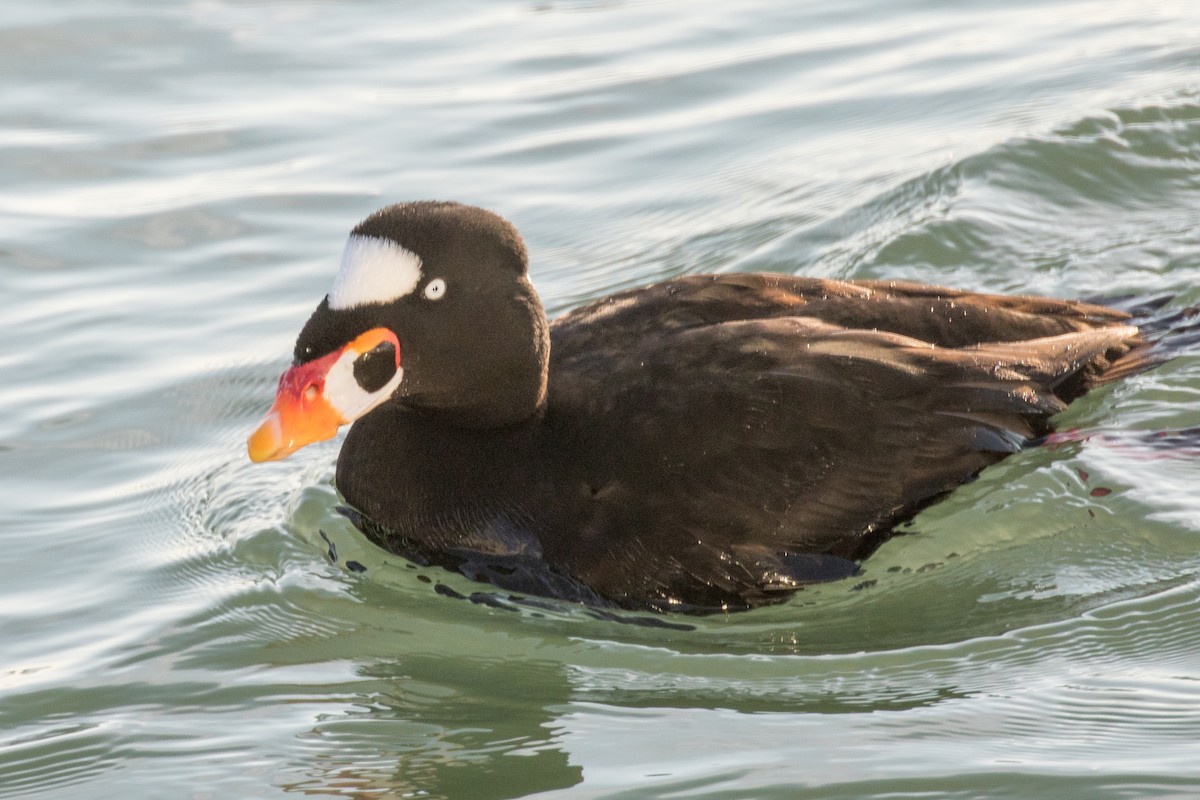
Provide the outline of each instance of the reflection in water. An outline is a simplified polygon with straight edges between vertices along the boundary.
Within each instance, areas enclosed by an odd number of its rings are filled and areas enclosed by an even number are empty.
[[[315,795],[338,794],[374,796],[424,796],[500,800],[539,791],[571,787],[582,780],[581,766],[571,764],[558,742],[558,725],[551,709],[564,705],[569,695],[562,665],[535,662],[509,663],[475,659],[448,661],[438,656],[399,657],[395,663],[366,666],[360,674],[379,689],[359,697],[346,712],[317,720],[312,730],[299,736],[303,749],[296,766],[306,777],[281,784],[287,791]]]

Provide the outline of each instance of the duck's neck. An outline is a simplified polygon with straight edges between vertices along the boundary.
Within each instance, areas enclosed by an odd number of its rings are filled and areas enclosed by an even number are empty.
[[[508,426],[467,427],[448,420],[445,416],[393,406],[378,409],[353,425],[338,457],[337,487],[347,501],[380,526],[405,537],[439,547],[467,546],[494,525],[518,522],[535,491],[527,483],[536,473],[541,413]]]
[[[521,292],[491,324],[494,330],[474,358],[471,370],[452,370],[452,380],[418,379],[411,390],[372,411],[352,425],[338,460],[337,486],[347,500],[377,524],[407,537],[428,538],[435,547],[452,548],[481,535],[485,540],[490,527],[520,516],[534,501],[539,444],[547,398],[549,347],[548,325],[533,287],[523,278]]]
[[[539,299],[529,281],[523,278],[517,295],[501,305],[499,311],[488,322],[487,337],[473,345],[469,354],[451,352],[441,358],[443,363],[420,366],[420,375],[409,385],[402,382],[399,394],[392,402],[414,414],[415,423],[476,430],[507,428],[524,423],[544,411],[547,396],[550,341],[548,324]],[[459,363],[454,359],[470,359]]]

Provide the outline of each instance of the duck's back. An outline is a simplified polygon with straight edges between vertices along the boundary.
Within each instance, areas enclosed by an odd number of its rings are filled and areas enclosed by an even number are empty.
[[[1028,340],[1126,323],[1130,315],[1115,309],[1082,302],[1039,297],[983,294],[905,281],[845,281],[762,273],[736,273],[684,277],[618,293],[578,308],[551,322],[556,358],[563,362],[616,346],[628,346],[647,334],[731,321],[796,316],[816,319],[848,329],[877,330],[899,334],[944,347],[959,347],[988,342]]]
[[[551,323],[550,385],[545,422],[556,492],[567,499],[552,531],[542,531],[547,558],[611,599],[628,606],[754,606],[785,595],[799,583],[839,576],[892,526],[1048,428],[1048,419],[1070,399],[1104,377],[1114,361],[1137,359],[1141,341],[1123,313],[1092,305],[1045,299],[980,295],[908,283],[854,282],[742,274],[685,278],[626,292],[576,310]]]

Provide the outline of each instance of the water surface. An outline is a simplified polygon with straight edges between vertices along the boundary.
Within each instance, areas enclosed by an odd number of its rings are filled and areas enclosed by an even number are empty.
[[[980,290],[1076,296],[1171,296],[1170,309],[1200,304],[1200,15],[1193,2],[887,3],[482,2],[13,2],[0,11],[0,274],[3,287],[0,418],[0,796],[11,797],[766,798],[1193,797],[1200,793],[1200,454],[1180,432],[1200,425],[1200,358],[1196,352],[1076,403],[1059,422],[1080,440],[1012,457],[928,512],[866,563],[862,578],[804,591],[786,606],[699,621],[688,631],[601,622],[570,608],[539,614],[482,607],[436,594],[435,582],[469,593],[470,583],[409,565],[372,547],[334,511],[334,441],[275,465],[250,466],[242,442],[269,401],[299,326],[329,286],[346,232],[367,213],[396,200],[443,197],[488,206],[513,220],[528,238],[534,278],[551,312],[655,278],[710,271],[760,270],[833,277],[918,279]]]

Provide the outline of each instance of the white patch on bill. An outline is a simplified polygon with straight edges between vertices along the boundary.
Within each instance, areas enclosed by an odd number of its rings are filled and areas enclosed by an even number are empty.
[[[403,379],[403,369],[399,367],[388,383],[375,392],[369,394],[357,383],[354,373],[354,363],[361,354],[348,348],[327,371],[323,391],[326,400],[346,423],[353,422],[389,399]]]
[[[421,259],[413,252],[388,239],[383,238],[351,235],[346,243],[339,271],[329,294],[329,306],[333,309],[346,309],[362,305],[390,302],[413,292],[422,279]]]

